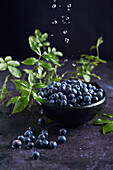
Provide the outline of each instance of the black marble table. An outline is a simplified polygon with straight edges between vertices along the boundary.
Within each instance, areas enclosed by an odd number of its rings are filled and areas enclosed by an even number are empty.
[[[38,149],[26,150],[25,148],[19,149],[13,149],[9,146],[11,146],[11,141],[15,139],[19,135],[24,133],[29,126],[35,126],[37,129],[37,134],[39,134],[42,129],[47,129],[49,132],[51,140],[56,140],[58,136],[58,132],[61,126],[54,122],[48,122],[48,118],[46,121],[47,123],[42,127],[38,126],[37,121],[39,115],[38,111],[34,114],[27,112],[19,113],[15,114],[10,118],[6,116],[10,111],[10,109],[4,106],[0,106],[0,170],[35,170],[33,169],[40,170],[98,170],[113,170],[113,133],[109,133],[104,136],[101,131],[101,127],[92,125],[96,118],[80,126],[73,128],[68,128],[67,140],[65,144],[58,145],[56,149],[51,150],[47,149]],[[113,95],[113,62],[109,62],[106,64],[100,64],[98,68],[94,71],[102,77],[102,80],[98,80],[93,77],[92,81],[96,81],[101,87],[105,89],[106,94]],[[101,117],[102,113],[113,113],[113,99],[108,96],[107,99],[107,103],[105,109],[101,113],[98,117]],[[41,156],[39,160],[32,160],[32,154],[35,150],[40,152]],[[6,73],[0,71],[0,77],[1,79],[0,84],[1,88]],[[71,61],[63,67],[63,71],[67,70],[71,70]],[[11,88],[11,85],[8,86]]]

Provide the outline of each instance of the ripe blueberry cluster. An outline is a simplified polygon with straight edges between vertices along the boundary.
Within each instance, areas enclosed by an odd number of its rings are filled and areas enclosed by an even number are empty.
[[[66,106],[73,107],[77,107],[81,106],[90,105],[90,104],[95,103],[102,99],[104,95],[103,93],[103,89],[102,88],[98,88],[90,83],[85,83],[79,80],[71,80],[67,79],[66,81],[58,82],[52,81],[51,84],[48,84],[47,87],[40,89],[40,91],[38,93],[42,98],[50,104],[54,104],[65,107]]]
[[[66,138],[67,137],[63,136],[67,134],[67,130],[65,129],[64,128],[59,130],[60,137],[59,135],[57,141],[48,141],[49,134],[47,130],[42,130],[40,134],[36,137],[36,128],[34,127],[29,127],[27,131],[22,135],[18,136],[17,139],[12,142],[12,146],[10,147],[15,148],[21,148],[23,144],[24,146],[25,144],[26,149],[31,149],[36,147],[37,148],[45,148],[52,149],[56,148],[58,144],[64,144],[62,143],[66,142]],[[32,154],[33,159],[38,159],[40,157],[40,153],[36,151]]]

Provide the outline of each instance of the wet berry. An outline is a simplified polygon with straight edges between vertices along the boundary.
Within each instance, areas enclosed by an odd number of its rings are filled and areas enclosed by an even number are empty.
[[[58,143],[63,144],[65,141],[66,143],[66,137],[64,136],[59,136],[58,139]]]
[[[19,140],[15,140],[12,142],[12,146],[10,147],[15,148],[21,148],[22,144],[23,143]]]
[[[39,152],[38,152],[34,152],[32,155],[33,159],[37,160],[38,158],[39,160],[40,154]]]

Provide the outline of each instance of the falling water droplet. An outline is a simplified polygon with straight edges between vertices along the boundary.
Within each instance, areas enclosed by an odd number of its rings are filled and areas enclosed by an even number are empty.
[[[61,18],[64,18],[66,16],[61,16]]]
[[[69,17],[66,17],[66,20],[69,20]]]
[[[69,38],[65,38],[65,43],[68,43],[69,42]]]
[[[66,22],[63,22],[63,24],[66,24]]]
[[[66,34],[69,32],[67,30],[63,30],[63,34],[67,35]]]
[[[68,62],[68,59],[64,59],[64,62]]]
[[[69,7],[67,10],[68,11],[70,11]]]
[[[55,34],[51,34],[51,37],[55,36],[53,35]]]
[[[52,8],[55,9],[56,8],[56,4],[52,4]]]
[[[53,2],[56,2],[58,0],[53,0]]]
[[[55,21],[52,21],[52,24],[57,24],[57,20],[53,20]]]
[[[70,24],[70,22],[67,23]]]
[[[72,6],[73,5],[69,4],[68,3],[67,8],[71,8]]]
[[[72,63],[72,66],[75,67],[77,65],[74,63]]]
[[[61,7],[61,5],[58,6]]]

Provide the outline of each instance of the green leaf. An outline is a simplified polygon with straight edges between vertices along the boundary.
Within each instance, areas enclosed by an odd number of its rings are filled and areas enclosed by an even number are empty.
[[[97,77],[95,78],[101,79],[101,77],[93,73],[89,75],[95,77]]]
[[[12,57],[10,56],[6,56],[5,59],[6,63],[7,62],[12,60]]]
[[[88,75],[83,75],[83,77],[86,82],[90,82],[90,76]]]
[[[113,132],[113,123],[109,123],[110,124],[106,124],[104,127],[103,125],[103,134],[105,134],[109,132]]]
[[[7,64],[5,63],[0,63],[0,71],[5,71],[7,68]]]
[[[42,79],[46,76],[47,72],[46,71],[42,74],[41,79]]]
[[[51,53],[51,47],[48,47],[48,53]]]
[[[56,52],[56,48],[54,46],[51,51],[52,51],[52,53]]]
[[[38,44],[34,41],[32,37],[29,37],[28,41],[29,39],[29,44],[32,50],[38,54],[39,55],[41,55],[41,51],[39,46],[38,48]]]
[[[32,70],[31,69],[28,77],[28,81],[31,87],[32,86],[34,86],[32,85],[36,82],[35,81],[34,75]]]
[[[55,51],[57,52],[54,52],[54,55],[62,57],[63,55],[63,53],[59,51]]]
[[[42,83],[37,83],[33,85],[33,88],[44,88],[48,86]]]
[[[96,47],[98,48],[103,42],[103,37],[99,37],[97,41]]]
[[[51,66],[44,61],[42,60],[39,61],[39,62],[43,68],[44,67],[48,69],[51,69]]]
[[[108,114],[105,113],[102,115],[110,118],[113,118],[113,113]]]
[[[46,33],[42,34],[41,38],[41,42],[46,41],[48,37],[48,35],[49,34]]]
[[[3,63],[4,63],[4,59],[1,57],[0,58],[0,62]]]
[[[9,71],[14,77],[19,78],[21,77],[21,73],[20,70],[14,67],[10,66],[8,66]]]
[[[10,60],[12,61],[8,61],[7,63],[9,66],[13,66],[16,67],[20,66],[20,63],[18,61]]]
[[[4,83],[2,87],[2,91],[0,96],[0,100],[2,100],[6,95],[7,91],[6,84],[10,75],[7,75],[5,79]]]
[[[7,103],[6,106],[7,108],[10,104],[15,103],[16,103],[19,98],[21,97],[19,96],[14,96],[16,97],[12,97]]]
[[[28,91],[24,91],[21,96],[17,101],[15,104],[13,111],[13,113],[15,113],[23,111],[27,106],[29,102],[30,96]]]
[[[94,68],[94,66],[92,64],[89,69],[90,73]]]
[[[90,48],[90,51],[96,48],[95,44],[94,46],[93,44]]]
[[[35,36],[40,38],[41,37],[41,33],[40,30],[36,29],[35,32]]]
[[[96,125],[103,125],[109,123],[113,123],[113,121],[108,119],[98,119],[93,123]]]
[[[45,42],[44,41],[43,46],[50,46],[50,43],[49,42]]]
[[[43,68],[40,66],[38,66],[38,74],[41,79]]]
[[[28,65],[33,65],[37,63],[38,61],[39,60],[33,57],[30,58],[28,58],[22,62],[23,64]]]
[[[41,96],[37,95],[37,92],[36,94],[33,90],[32,93],[32,95],[35,101],[36,100],[38,102],[42,102],[42,103],[46,102]]]
[[[106,61],[99,58],[100,59],[97,59],[98,62],[107,63]]]
[[[25,91],[23,90],[28,90],[29,91],[30,90],[30,86],[29,85],[25,80],[14,79],[10,80],[16,85],[16,89],[20,92]]]
[[[56,57],[50,54],[48,55],[42,55],[42,57],[48,61],[58,65],[60,66],[60,64],[58,63],[59,62],[54,59]]]

